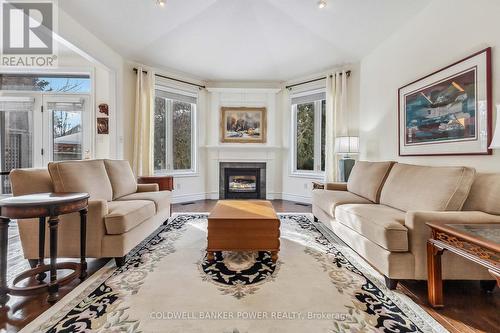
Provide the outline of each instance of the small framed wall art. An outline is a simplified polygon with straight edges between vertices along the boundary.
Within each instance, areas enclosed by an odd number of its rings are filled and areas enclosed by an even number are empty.
[[[488,147],[491,140],[492,130],[492,93],[491,48],[488,48],[400,88],[398,101],[399,109],[399,156],[451,155],[477,155],[492,154]]]
[[[98,117],[97,120],[97,134],[109,134],[109,122],[108,118],[102,117]]]
[[[226,143],[265,143],[267,134],[267,111],[265,107],[222,107],[220,115],[220,124],[221,142]]]

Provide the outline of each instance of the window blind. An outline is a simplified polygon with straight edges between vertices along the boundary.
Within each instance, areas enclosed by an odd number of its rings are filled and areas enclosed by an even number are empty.
[[[156,89],[155,93],[156,97],[159,97],[183,102],[192,104],[196,104],[197,103],[197,99],[196,97],[168,91]]]
[[[324,92],[318,92],[316,93],[312,93],[312,94],[294,97],[291,98],[291,103],[292,105],[296,104],[300,104],[311,103],[318,100],[322,100],[326,99],[326,93]]]

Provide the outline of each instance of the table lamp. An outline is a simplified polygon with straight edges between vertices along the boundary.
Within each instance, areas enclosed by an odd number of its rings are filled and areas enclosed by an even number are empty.
[[[341,182],[347,182],[353,167],[355,163],[355,159],[351,158],[351,154],[355,154],[359,153],[359,137],[353,136],[343,136],[335,138],[335,153],[344,155],[339,161],[339,177]]]
[[[500,104],[498,105],[496,105],[497,110],[496,119],[496,124],[495,129],[493,134],[493,138],[489,147],[487,148],[492,149],[500,149]]]

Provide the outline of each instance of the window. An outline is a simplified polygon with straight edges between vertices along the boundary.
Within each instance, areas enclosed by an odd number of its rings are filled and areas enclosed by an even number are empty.
[[[66,93],[90,93],[91,89],[91,80],[89,75],[54,75],[32,74],[0,74],[0,90],[17,91],[36,91],[43,92]]]
[[[7,175],[13,168],[45,167],[49,161],[71,160],[84,158],[87,151],[90,155],[92,143],[92,135],[90,102],[91,80],[90,75],[6,74],[0,74],[0,90],[2,94],[0,98],[0,162],[1,172],[0,193],[10,193],[10,187]]]
[[[157,86],[155,93],[154,124],[154,166],[155,174],[188,173],[195,173],[195,154],[194,123],[197,99],[195,93],[182,92],[161,86]]]
[[[292,111],[294,147],[293,152],[293,173],[298,174],[312,174],[319,175],[323,173],[325,169],[325,148],[326,132],[325,127],[326,119],[326,106],[325,93],[321,91],[299,93],[292,97]]]

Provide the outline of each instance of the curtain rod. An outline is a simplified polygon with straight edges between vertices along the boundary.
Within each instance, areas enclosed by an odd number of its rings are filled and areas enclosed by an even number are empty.
[[[190,85],[196,86],[200,88],[200,89],[204,89],[207,88],[203,85],[201,85],[194,83],[174,78],[155,73],[155,76],[171,80],[179,82]],[[138,70],[137,68],[133,68],[134,72],[138,73],[137,72]],[[148,74],[146,73],[148,72],[143,70],[143,73]]]
[[[323,77],[306,81],[290,85],[285,87],[286,89],[290,89],[296,86],[303,85],[305,84],[314,82],[326,79],[328,77],[324,76],[326,77]],[[349,69],[346,73],[347,77],[350,77],[351,72]],[[333,77],[333,75],[330,75],[330,77]],[[339,74],[342,75],[342,73]]]

